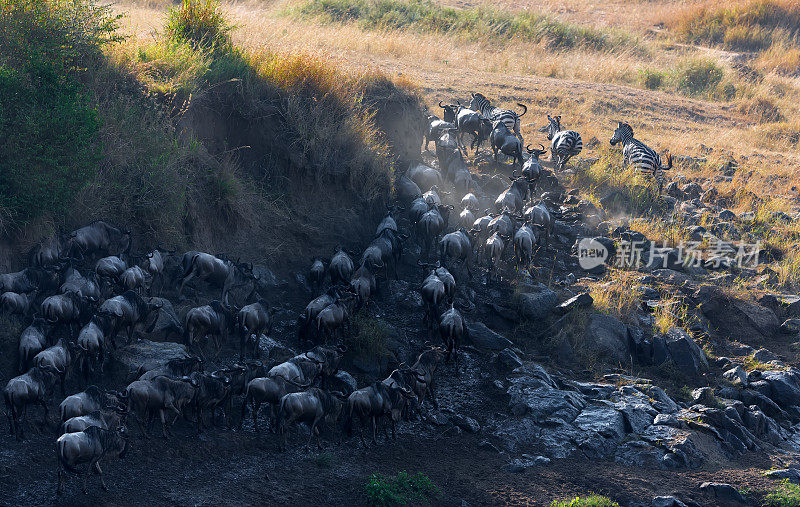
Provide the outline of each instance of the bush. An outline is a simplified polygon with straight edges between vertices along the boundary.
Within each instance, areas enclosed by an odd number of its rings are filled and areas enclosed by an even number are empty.
[[[683,62],[676,68],[676,82],[678,90],[693,96],[706,94],[710,94],[720,83],[724,75],[723,69],[712,60],[703,58],[695,58]]]
[[[176,9],[171,9],[168,13],[165,31],[168,36],[178,42],[187,42],[207,48],[219,48],[228,46],[230,42],[229,32],[233,29],[225,21],[219,2],[212,0],[183,0],[180,6]]]
[[[643,69],[639,71],[640,78],[642,83],[645,88],[652,90],[660,89],[666,84],[667,76],[665,72],[649,69]]]
[[[772,42],[775,34],[784,31],[794,35],[795,39],[800,33],[800,4],[794,0],[752,0],[734,3],[732,6],[712,7],[703,4],[685,9],[667,22],[686,40],[693,43],[720,45],[731,49],[748,50],[758,50],[767,48]]]
[[[373,357],[384,352],[388,331],[384,322],[375,318],[367,317],[363,312],[353,316],[353,332],[348,335],[345,339],[345,344],[350,352],[362,357]]]
[[[800,487],[786,479],[785,479],[772,491],[768,492],[764,499],[764,507],[800,507]]]
[[[619,507],[618,503],[613,501],[606,497],[598,495],[591,495],[586,497],[576,497],[570,500],[553,501],[549,507]]]
[[[438,489],[428,477],[421,473],[411,475],[404,471],[400,471],[395,478],[374,474],[370,476],[365,488],[368,501],[371,505],[381,507],[385,506],[426,504],[439,493]]]
[[[372,30],[387,30],[409,29],[421,32],[452,33],[480,40],[488,38],[506,40],[517,38],[532,42],[544,42],[555,48],[584,47],[594,49],[613,49],[619,46],[632,46],[636,42],[629,36],[621,32],[601,30],[562,22],[548,16],[532,12],[518,13],[507,12],[483,6],[475,8],[463,9],[442,6],[430,0],[309,0],[299,9],[300,15],[321,17],[333,22],[359,22],[362,28]]]
[[[15,225],[21,225],[45,213],[61,215],[69,208],[75,195],[96,173],[100,157],[98,138],[100,122],[96,108],[78,81],[84,66],[99,57],[102,45],[120,39],[115,33],[118,17],[111,15],[108,7],[98,7],[91,0],[53,1],[22,0],[0,4],[0,206]]]

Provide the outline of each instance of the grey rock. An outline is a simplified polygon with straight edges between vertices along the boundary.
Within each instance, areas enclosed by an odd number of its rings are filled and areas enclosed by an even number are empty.
[[[513,343],[505,337],[489,328],[481,322],[467,322],[467,326],[472,344],[477,347],[492,350],[502,350],[506,348],[513,347]]]
[[[736,216],[735,213],[728,209],[724,209],[719,213],[718,217],[719,215],[720,220],[727,222],[732,222],[736,220]]]
[[[343,370],[340,370],[333,376],[326,379],[327,384],[326,386],[329,391],[338,391],[346,395],[348,395],[358,389],[356,380],[347,372]]]
[[[800,333],[800,319],[796,318],[789,318],[782,323],[780,327],[780,331],[785,334],[790,335],[794,335]]]
[[[590,319],[585,331],[585,338],[588,346],[607,358],[620,363],[625,363],[629,361],[628,331],[627,326],[620,321],[610,316],[595,313],[591,315]]]
[[[141,373],[162,367],[168,362],[173,359],[184,358],[191,356],[190,355],[185,345],[172,342],[154,342],[147,340],[142,340],[117,349],[113,357],[116,366],[126,375],[131,372],[135,372],[141,368]]]
[[[771,470],[767,471],[764,475],[772,479],[788,480],[795,484],[800,484],[800,470],[795,468],[789,468],[787,469],[783,469]]]
[[[588,292],[583,292],[563,302],[554,308],[554,314],[563,315],[575,309],[592,307],[593,299]]]
[[[162,305],[157,314],[156,320],[152,330],[147,337],[153,341],[166,341],[173,337],[182,337],[183,331],[183,327],[181,319],[177,315],[171,302],[164,298],[152,297],[151,301]]]
[[[480,432],[481,427],[479,423],[474,419],[470,417],[458,414],[456,414],[450,418],[450,422],[468,433],[476,433]]]
[[[762,372],[762,377],[769,385],[769,394],[764,393],[777,404],[785,409],[791,406],[800,405],[800,370],[794,368],[790,368],[785,370],[772,370]]]
[[[497,452],[499,453],[501,451],[494,444],[487,440],[482,440],[477,446],[479,449]]]
[[[653,468],[659,468],[661,460],[665,452],[648,443],[640,440],[631,440],[621,443],[616,449],[614,455],[614,461],[618,463],[630,466]]]
[[[757,351],[753,353],[753,359],[757,361],[767,363],[771,361],[778,360],[778,356],[766,348],[762,348],[757,350]]]
[[[708,491],[718,500],[729,502],[748,503],[741,495],[731,484],[711,482],[703,482],[700,487],[701,491]]]
[[[704,353],[687,332],[681,329],[673,328],[668,331],[665,337],[665,343],[669,356],[676,367],[688,374],[693,375],[697,375],[708,368],[708,363]]]
[[[700,305],[700,309],[704,317],[708,319],[711,331],[726,339],[748,341],[771,338],[779,331],[779,322],[774,312],[760,305],[726,295],[719,287],[711,285],[702,285],[694,296]]]
[[[651,505],[651,507],[687,507],[686,504],[673,496],[658,496],[653,498]]]
[[[504,372],[509,372],[523,365],[522,361],[514,351],[508,348],[505,348],[497,354],[496,362],[500,370]]]
[[[700,404],[708,406],[712,406],[716,403],[716,399],[713,393],[713,390],[709,387],[703,387],[694,390],[691,392],[692,400],[691,398],[693,404]]]
[[[536,320],[541,320],[547,317],[557,304],[557,297],[556,293],[542,284],[537,284],[539,285],[526,287],[527,291],[519,294],[519,310],[521,315],[527,319]]]
[[[261,354],[269,359],[279,362],[283,362],[296,355],[296,353],[291,349],[271,338],[263,334],[259,336],[259,349]]]
[[[652,424],[658,425],[671,426],[669,427],[679,428],[680,424],[679,420],[672,414],[657,414]]]
[[[510,397],[509,402],[509,407],[515,415],[529,414],[535,422],[551,419],[566,422],[572,422],[586,405],[585,397],[573,391],[560,390],[541,366],[529,363],[514,371],[514,376],[509,377],[510,386],[507,391]]]
[[[724,372],[723,377],[732,382],[743,386],[747,386],[748,382],[747,373],[742,367],[737,365],[737,366]]]
[[[604,405],[589,405],[580,413],[573,423],[577,428],[585,432],[591,432],[596,433],[605,438],[620,438],[625,435],[625,423],[622,414],[613,407]]]

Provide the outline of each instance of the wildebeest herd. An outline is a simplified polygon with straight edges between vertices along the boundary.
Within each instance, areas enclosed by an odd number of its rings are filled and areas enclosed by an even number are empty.
[[[250,410],[256,432],[261,405],[269,405],[269,429],[282,435],[280,446],[285,449],[289,426],[304,421],[310,428],[309,444],[326,422],[334,428],[340,419],[347,434],[371,422],[373,443],[381,422],[391,426],[422,411],[427,398],[436,406],[435,376],[439,363],[455,359],[455,374],[459,373],[458,348],[469,336],[468,325],[457,304],[459,289],[481,281],[481,266],[486,268],[486,282],[501,279],[503,271],[529,269],[539,249],[547,247],[555,217],[562,216],[555,197],[546,192],[535,200],[537,184],[547,172],[538,158],[546,152],[545,147],[524,149],[517,112],[493,107],[485,96],[475,93],[469,106],[442,104],[444,119],[431,116],[423,150],[434,140],[438,170],[417,160],[395,178],[396,201],[378,226],[372,240],[359,256],[339,246],[330,258],[313,260],[306,280],[316,296],[297,317],[298,344],[307,351],[274,365],[259,361],[259,337],[270,334],[276,311],[259,292],[253,265],[219,255],[193,251],[181,254],[160,248],[134,255],[130,231],[99,221],[39,243],[29,254],[29,266],[19,272],[0,275],[0,304],[4,312],[27,323],[19,338],[18,375],[7,382],[3,392],[11,433],[22,441],[29,406],[41,405],[47,426],[48,404],[58,383],[63,397],[68,374],[86,389],[66,397],[59,405],[60,424],[56,452],[59,473],[58,492],[62,491],[67,474],[78,474],[77,466],[85,463],[83,490],[90,472],[98,473],[104,488],[100,459],[126,454],[130,437],[126,423],[133,420],[144,437],[157,416],[165,438],[180,417],[193,423],[199,433],[221,414],[224,426],[234,427],[233,401],[240,399],[239,430]],[[412,365],[400,364],[388,377],[348,393],[327,390],[327,381],[336,374],[346,349],[343,344],[355,312],[368,311],[380,284],[398,277],[409,240],[419,248],[416,263],[422,271],[423,324],[430,340],[441,339],[443,347],[426,345]],[[143,367],[123,390],[102,389],[106,364],[120,347],[119,338],[131,345],[138,333],[149,336],[166,300],[159,297],[168,291],[181,301],[188,282],[201,280],[217,296],[207,304],[189,309],[181,322],[173,322],[166,336],[177,336],[191,354],[146,371]],[[493,202],[480,189],[466,159],[465,133],[472,136],[471,148],[477,152],[488,139],[497,162],[499,152],[511,159],[514,166],[508,186],[481,215],[481,203]],[[561,116],[548,117],[547,136],[551,143],[551,157],[559,170],[582,149],[580,134],[561,129]],[[634,138],[631,127],[621,122],[611,142],[622,142],[625,158],[641,170],[661,171],[660,159],[642,155],[653,151]],[[238,339],[239,361],[207,373],[203,365],[215,360],[233,335]],[[253,286],[242,307],[230,301],[233,288]],[[457,218],[450,216],[455,204],[462,208]]]

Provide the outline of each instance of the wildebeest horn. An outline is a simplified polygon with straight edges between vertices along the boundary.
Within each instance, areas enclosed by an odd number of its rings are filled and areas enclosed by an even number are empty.
[[[439,101],[438,106],[439,104],[439,107],[444,109],[447,106],[442,105],[442,101]]]
[[[348,350],[346,346],[342,344],[338,344],[340,345],[337,345],[336,350],[341,353],[345,353]]]
[[[529,153],[533,153],[533,149],[530,148],[530,144],[528,145],[526,145],[526,151]]]
[[[516,172],[517,172],[515,168],[512,172],[511,178],[512,182],[515,178],[516,180]]]

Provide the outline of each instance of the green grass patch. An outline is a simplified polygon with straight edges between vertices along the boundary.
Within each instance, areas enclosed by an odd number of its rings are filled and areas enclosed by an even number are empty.
[[[578,497],[568,500],[552,501],[549,507],[619,507],[618,503],[613,501],[606,497],[599,495],[592,495],[584,497]]]
[[[363,312],[359,312],[352,319],[353,330],[345,339],[345,344],[349,351],[360,357],[371,357],[384,353],[386,344],[389,333],[385,323],[381,320],[366,316]]]
[[[213,0],[183,0],[179,7],[168,12],[165,30],[167,36],[178,42],[189,42],[207,48],[223,48],[230,44],[229,32],[233,29],[225,20],[219,3]]]
[[[309,0],[298,9],[300,16],[321,18],[329,22],[356,22],[365,30],[411,30],[424,33],[433,33],[455,34],[475,40],[518,40],[537,43],[545,43],[554,48],[568,49],[577,47],[601,50],[610,50],[621,47],[632,47],[636,45],[635,38],[619,30],[603,30],[562,22],[552,17],[532,12],[515,13],[484,6],[462,9],[443,6],[430,0]]]
[[[426,505],[439,494],[439,490],[429,477],[421,473],[411,475],[403,470],[393,477],[372,473],[365,487],[366,496],[369,504],[378,507],[413,505]]]
[[[776,488],[770,491],[765,495],[763,503],[764,507],[800,507],[800,487],[784,478]]]

